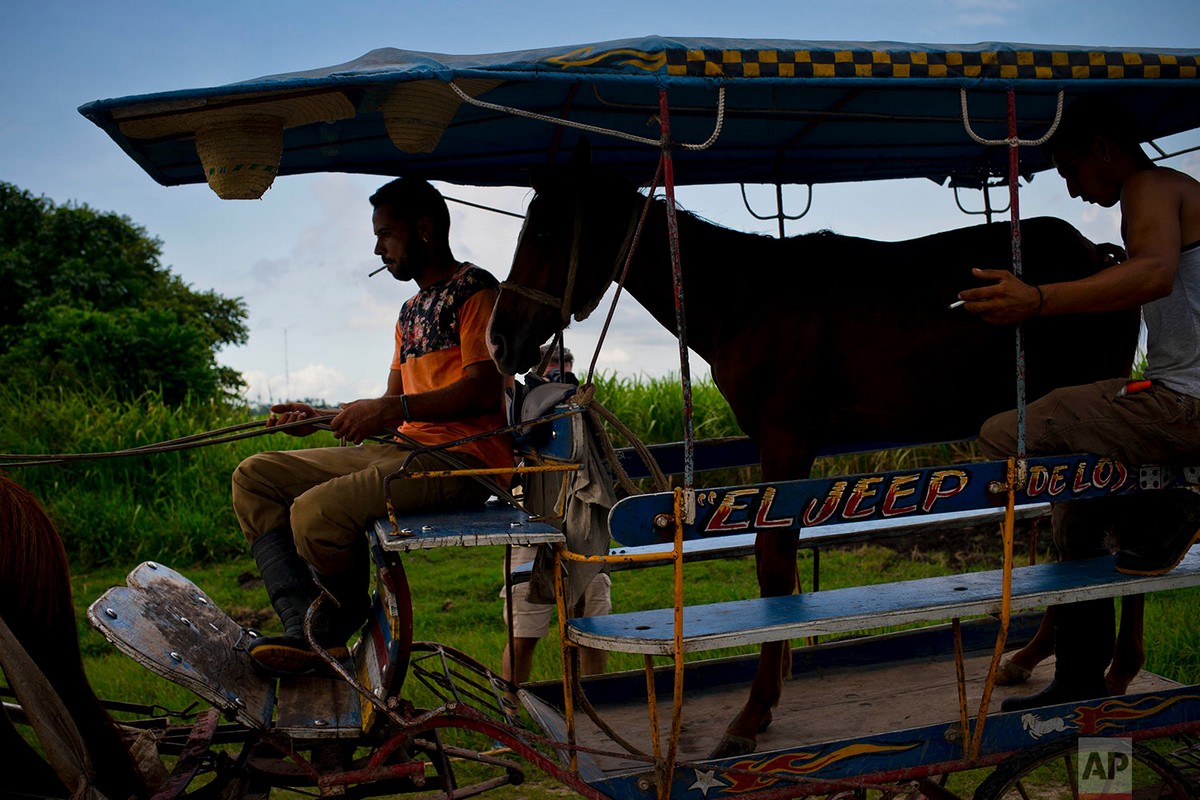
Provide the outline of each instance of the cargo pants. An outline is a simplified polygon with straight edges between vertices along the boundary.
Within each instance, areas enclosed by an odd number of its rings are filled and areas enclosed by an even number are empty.
[[[321,575],[345,575],[358,567],[356,553],[362,553],[364,532],[373,521],[388,514],[384,492],[385,477],[399,470],[411,450],[403,445],[367,443],[352,447],[332,447],[259,453],[244,460],[235,470],[232,481],[233,508],[248,542],[274,529],[291,528],[298,553]],[[402,478],[390,481],[391,500],[402,525],[405,514],[445,509],[481,506],[492,493],[471,476],[430,478]],[[409,461],[409,470],[446,470],[446,463],[435,455],[423,452]],[[483,466],[476,457],[454,452],[456,458],[473,468]]]
[[[1200,400],[1157,384],[1133,393],[1122,394],[1125,379],[1111,379],[1085,385],[1060,388],[1026,405],[1026,451],[1028,456],[1087,453],[1110,457],[1129,467],[1160,465],[1192,466],[1200,464]],[[1114,497],[1078,502],[1055,503],[1052,512],[1054,535],[1061,559],[1068,560],[1108,554],[1103,538],[1110,532],[1119,540],[1122,533],[1136,528],[1137,503],[1129,497]],[[979,438],[985,458],[1004,459],[1017,453],[1016,410],[995,415],[983,424]]]

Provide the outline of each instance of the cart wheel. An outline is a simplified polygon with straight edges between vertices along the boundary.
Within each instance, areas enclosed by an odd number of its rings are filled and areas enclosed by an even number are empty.
[[[974,795],[974,800],[1027,800],[1034,797],[1049,800],[1074,800],[1079,797],[1078,741],[1074,737],[1031,749],[1013,756],[1000,764],[979,786]],[[1133,747],[1133,796],[1139,800],[1189,800],[1192,796],[1181,773],[1162,756],[1141,744],[1135,743]]]

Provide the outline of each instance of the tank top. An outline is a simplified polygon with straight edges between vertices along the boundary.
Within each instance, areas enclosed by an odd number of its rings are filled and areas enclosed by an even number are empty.
[[[1144,376],[1173,390],[1200,399],[1200,241],[1184,249],[1180,255],[1174,286],[1170,295],[1141,306],[1147,333],[1147,366]]]

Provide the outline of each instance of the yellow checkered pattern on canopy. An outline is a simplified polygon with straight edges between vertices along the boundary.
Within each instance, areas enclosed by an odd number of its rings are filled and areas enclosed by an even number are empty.
[[[785,78],[946,78],[1055,79],[1163,79],[1200,77],[1200,56],[1177,57],[1167,54],[1099,51],[1008,50],[1004,51],[971,51],[755,50],[691,49],[667,51],[666,66],[669,75],[735,78],[779,77]]]

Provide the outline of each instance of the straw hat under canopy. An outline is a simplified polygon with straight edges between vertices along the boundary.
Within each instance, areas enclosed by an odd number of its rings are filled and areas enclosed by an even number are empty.
[[[209,185],[222,199],[259,199],[272,183],[281,161],[284,129],[300,125],[349,119],[355,115],[355,107],[342,92],[322,92],[281,97],[276,94],[248,94],[170,103],[151,109],[142,106],[130,109],[125,119],[115,110],[114,117],[124,135],[131,139],[154,139],[192,137]]]
[[[462,102],[462,98],[447,83],[437,80],[418,80],[399,84],[391,89],[380,108],[389,137],[397,148],[407,153],[432,153],[435,149]],[[454,84],[464,93],[473,98],[500,85],[501,81],[477,78],[455,79]]]

